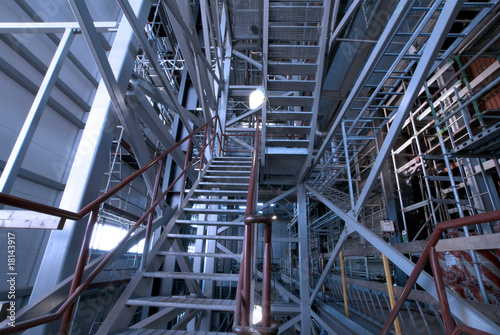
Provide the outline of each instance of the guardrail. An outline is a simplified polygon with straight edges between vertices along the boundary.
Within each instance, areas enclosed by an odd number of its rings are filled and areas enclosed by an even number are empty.
[[[236,297],[234,320],[232,329],[236,334],[243,335],[259,333],[262,334],[277,334],[278,328],[276,324],[271,325],[270,311],[271,303],[271,275],[272,259],[271,250],[272,218],[255,214],[256,212],[258,200],[259,156],[259,123],[257,118],[255,126],[253,157],[244,221],[245,225],[242,256],[240,267],[239,278]],[[260,223],[265,224],[264,237],[263,271],[262,306],[262,327],[256,327],[250,318],[253,307],[251,297],[252,268],[255,263],[253,257],[253,252],[256,241],[254,241],[254,225]]]
[[[470,334],[484,335],[489,333],[464,325],[455,325],[449,306],[445,288],[436,252],[435,247],[443,232],[448,229],[453,229],[500,220],[500,211],[493,211],[487,213],[470,216],[439,223],[429,238],[426,246],[423,251],[410,276],[398,300],[390,314],[380,334],[382,335],[387,334],[396,317],[410,293],[425,265],[430,259],[432,269],[434,273],[434,278],[444,323],[446,334],[460,334],[463,332]]]
[[[5,205],[55,216],[60,217],[62,223],[66,220],[79,220],[90,214],[75,271],[68,298],[54,313],[24,321],[17,322],[15,327],[0,328],[0,335],[13,333],[21,331],[63,318],[59,334],[68,334],[74,309],[75,302],[93,280],[106,266],[120,248],[140,225],[147,220],[144,261],[147,257],[149,241],[151,237],[154,210],[182,177],[182,191],[183,193],[188,170],[200,159],[199,165],[200,171],[204,168],[206,160],[203,155],[208,147],[213,156],[216,147],[216,140],[220,140],[218,146],[219,154],[223,145],[222,140],[223,136],[217,133],[217,126],[221,124],[218,115],[216,115],[173,146],[161,154],[105,193],[77,212],[73,212],[23,199],[6,194],[0,193],[0,203]],[[157,164],[158,164],[151,204],[149,208],[130,229],[120,243],[105,256],[101,262],[82,283],[84,269],[88,254],[90,241],[94,225],[97,221],[100,205],[120,190]],[[203,142],[197,155],[190,160],[191,147],[187,151],[184,169],[177,177],[165,190],[161,195],[157,195],[160,185],[160,177],[164,159],[174,150],[178,148],[187,141],[192,145],[196,135],[200,130],[204,132]],[[213,136],[209,138],[208,133],[211,123],[213,127]],[[180,193],[181,200],[183,195]]]

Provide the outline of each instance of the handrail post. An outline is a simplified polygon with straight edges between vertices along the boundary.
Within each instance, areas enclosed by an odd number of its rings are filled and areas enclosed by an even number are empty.
[[[80,284],[82,280],[85,265],[86,265],[89,249],[91,238],[95,224],[97,221],[99,209],[98,208],[94,208],[90,215],[88,223],[85,232],[75,270],[75,273],[71,285],[68,296],[72,295]],[[74,302],[66,311],[63,316],[60,328],[59,334],[65,335],[69,333],[72,318],[75,307]]]
[[[204,156],[205,149],[203,149],[201,153],[200,160],[199,169],[199,173],[200,175],[203,169],[204,163],[205,154]],[[202,147],[204,147],[207,142],[208,124],[207,124],[204,129],[203,143]]]
[[[271,296],[272,264],[271,245],[272,227],[272,223],[265,223],[264,236],[264,247],[263,268],[262,309],[262,327],[267,328],[271,326],[270,320]]]
[[[141,260],[140,269],[141,272],[145,270],[148,255],[149,251],[149,247],[151,239],[153,221],[154,217],[154,211],[153,209],[149,215],[146,230],[144,245],[143,252]],[[163,160],[160,160],[158,164],[158,168],[155,180],[154,188],[151,201],[151,207],[153,207],[157,199],[157,195],[159,187],[162,169],[163,167]]]
[[[431,267],[434,275],[436,289],[441,310],[444,326],[445,326],[446,334],[452,334],[455,326],[453,319],[451,316],[449,305],[444,284],[443,279],[441,275],[441,271],[435,247],[431,247],[430,252]]]
[[[183,174],[183,176],[181,184],[181,189],[179,195],[179,209],[180,207],[181,209],[184,196],[185,187],[187,172]],[[191,152],[193,137],[194,135],[189,138],[188,145],[186,153],[185,160],[184,171],[188,167],[189,161],[189,157]]]

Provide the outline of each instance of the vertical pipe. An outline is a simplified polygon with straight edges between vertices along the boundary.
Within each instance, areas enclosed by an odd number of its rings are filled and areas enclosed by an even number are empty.
[[[89,248],[91,238],[94,226],[97,220],[98,214],[98,208],[95,208],[91,213],[86,229],[80,252],[75,270],[73,281],[72,281],[68,296],[72,295],[81,283],[83,275],[84,269],[87,259]],[[71,321],[73,314],[75,305],[73,304],[65,311],[60,328],[59,334],[66,335],[69,333],[70,329]]]
[[[263,277],[262,302],[262,326],[265,328],[270,326],[270,318],[271,296],[271,265],[272,261],[271,254],[271,243],[272,227],[272,223],[266,223],[264,233],[264,242]]]
[[[153,221],[154,217],[154,210],[149,215],[146,230],[145,239],[142,258],[141,257],[141,262],[139,271],[143,271],[145,270],[151,237]],[[158,162],[158,167],[152,196],[151,203],[151,207],[156,202],[160,181],[163,165],[163,159]],[[185,173],[184,177],[187,175]],[[182,203],[182,196],[181,201]]]
[[[326,302],[326,288],[324,283],[323,281],[322,290],[323,302],[327,303]],[[325,272],[324,271],[324,253],[322,253],[321,256],[321,273]]]
[[[189,139],[188,145],[185,158],[184,170],[183,173],[184,173],[181,184],[181,188],[179,196],[179,208],[183,207],[182,206],[182,203],[184,196],[185,187],[187,172],[186,170],[188,166],[189,162],[190,155],[192,147],[193,138],[195,135],[194,133]]]
[[[246,238],[244,250],[244,258],[243,279],[242,310],[241,325],[245,327],[250,325],[250,303],[251,271],[252,256],[253,230],[253,223],[245,224],[245,234]]]
[[[344,303],[345,314],[348,319],[349,317],[349,313],[347,299],[346,280],[345,275],[344,264],[343,251],[340,251],[339,257],[340,259],[341,274],[342,282],[343,295]]]
[[[395,298],[394,293],[389,265],[387,257],[383,254],[382,253],[383,264],[386,278],[387,286],[390,302],[391,310],[394,308],[395,304]],[[401,335],[401,329],[399,321],[399,317],[396,317],[394,324],[396,332],[396,335]]]
[[[199,172],[200,175],[203,169],[204,161],[203,163],[205,156],[204,158],[204,153],[206,149],[206,148],[202,150],[200,157]],[[207,124],[204,129],[204,133],[202,147],[203,149],[205,145],[206,144],[208,129],[208,124]]]

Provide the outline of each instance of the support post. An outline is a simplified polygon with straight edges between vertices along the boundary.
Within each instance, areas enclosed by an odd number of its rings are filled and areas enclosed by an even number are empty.
[[[68,296],[72,295],[81,283],[83,275],[84,270],[87,260],[91,238],[95,224],[97,220],[99,211],[96,207],[92,212],[89,219],[86,229],[80,252],[75,270],[75,273],[71,285]],[[75,308],[75,304],[74,304],[68,308],[64,314],[61,324],[59,334],[65,335],[69,334],[71,322],[73,314]]]
[[[344,262],[343,251],[340,251],[340,256],[339,254],[341,271],[342,284],[343,294],[344,304],[345,314],[348,319],[349,317],[349,312],[348,308],[347,295],[346,280],[345,275]]]
[[[63,65],[75,35],[72,29],[66,29],[44,77],[20,132],[10,154],[0,178],[0,192],[5,193],[10,193],[15,180],[34,135],[39,122],[42,116],[44,110],[48,102],[53,88],[57,80],[60,71]]]
[[[302,335],[311,335],[311,322],[309,298],[309,251],[307,235],[307,213],[305,184],[299,184],[298,187],[297,197],[298,203],[298,224],[299,246],[299,262],[300,268],[299,272],[300,284],[301,313],[302,317],[301,326]]]
[[[387,290],[388,290],[389,298],[391,309],[393,309],[395,305],[395,298],[392,281],[389,265],[388,258],[384,255],[382,255],[384,270],[386,278]],[[395,320],[394,325],[396,333],[396,335],[401,335],[401,327],[399,322],[399,318],[398,316]]]

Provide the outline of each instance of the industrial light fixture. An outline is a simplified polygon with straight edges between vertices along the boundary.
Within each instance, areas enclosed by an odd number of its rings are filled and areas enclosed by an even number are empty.
[[[252,319],[252,323],[255,325],[262,321],[262,307],[257,305],[254,305],[253,315]]]
[[[263,87],[259,87],[249,95],[249,105],[250,109],[255,109],[259,107],[266,101],[267,97],[266,93]]]

